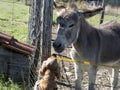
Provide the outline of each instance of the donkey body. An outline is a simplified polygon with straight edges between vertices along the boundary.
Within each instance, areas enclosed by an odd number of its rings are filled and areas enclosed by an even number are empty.
[[[72,6],[72,8],[63,8],[59,14],[57,19],[58,25],[58,34],[56,39],[53,44],[53,46],[56,52],[60,53],[67,47],[72,44],[72,48],[70,54],[71,54],[71,58],[78,61],[88,61],[95,64],[103,64],[114,65],[118,65],[120,60],[120,24],[114,21],[109,22],[104,24],[102,24],[97,28],[90,25],[85,19],[86,18],[90,17],[98,13],[102,10],[101,8],[89,11],[82,12],[84,11],[79,10],[75,7]],[[88,71],[89,77],[89,90],[95,90],[95,86],[94,85],[96,80],[97,66],[91,65],[85,65],[81,63],[77,62],[79,63],[74,63],[75,69],[75,75],[76,81],[75,86],[76,84],[76,90],[81,90],[81,84],[83,72]],[[118,69],[114,69],[114,74],[113,85],[114,87],[110,89],[112,90],[117,90],[118,79],[119,69],[117,68]]]

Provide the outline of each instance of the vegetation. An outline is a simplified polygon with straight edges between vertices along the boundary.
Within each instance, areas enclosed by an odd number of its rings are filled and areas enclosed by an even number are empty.
[[[19,0],[0,0],[0,31],[5,32],[13,36],[21,41],[25,41],[26,39],[28,25],[26,24],[28,24],[29,8],[30,7],[25,6],[22,2],[18,2]],[[6,81],[3,75],[0,75],[0,90],[22,90],[22,87],[19,85],[13,82],[10,78]],[[12,2],[14,1],[14,3]]]
[[[14,0],[16,2],[12,3],[12,0],[3,0],[3,1],[0,1],[0,3],[1,5],[0,5],[0,11],[1,13],[0,13],[0,31],[3,31],[11,35],[12,35],[19,40],[25,42],[26,41],[26,37],[27,37],[27,30],[28,30],[29,7],[28,6],[26,6],[23,3],[18,0]],[[100,22],[100,15],[97,15],[89,19],[88,20],[90,23],[92,23],[93,25],[99,25],[99,22]],[[111,20],[110,19],[117,19],[117,21],[120,21],[120,16],[116,17],[115,16],[105,15],[105,21]],[[56,16],[58,16],[56,15],[56,10],[54,10],[54,16],[53,16],[53,24],[56,25]],[[3,1],[5,1],[4,3]]]
[[[0,78],[0,90],[21,90],[21,86],[17,84],[16,84],[10,79],[7,80],[9,81],[5,81],[4,76],[1,75]]]
[[[20,2],[17,2],[13,3],[9,1],[13,1],[11,0],[3,0],[6,2],[0,1],[0,31],[3,31],[11,35],[13,35],[13,36],[21,41],[25,41],[26,39],[27,31],[28,27],[27,23],[28,21],[29,11],[29,7],[24,5],[24,4]]]
[[[100,22],[100,20],[101,14],[97,14],[99,15],[96,15],[88,19],[87,19],[89,23],[90,23],[95,26],[98,26]],[[115,20],[119,22],[120,22],[120,16],[118,15],[114,16],[116,15],[112,16],[114,15],[105,15],[104,20],[104,22],[111,20]],[[56,14],[56,10],[54,10],[53,15],[53,24],[56,24],[56,19],[57,15]]]

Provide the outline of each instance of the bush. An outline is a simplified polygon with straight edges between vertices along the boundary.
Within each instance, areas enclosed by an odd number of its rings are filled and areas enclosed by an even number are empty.
[[[6,81],[3,75],[0,75],[0,90],[22,90],[20,85],[16,84],[9,78],[8,77],[8,81]]]

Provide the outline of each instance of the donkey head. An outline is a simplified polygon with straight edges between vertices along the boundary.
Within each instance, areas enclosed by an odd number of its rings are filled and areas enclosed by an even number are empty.
[[[79,34],[80,30],[82,23],[81,25],[81,20],[84,20],[82,19],[87,18],[95,15],[101,11],[102,9],[102,8],[91,10],[83,11],[78,9],[77,6],[75,6],[74,4],[72,5],[68,8],[61,8],[57,7],[58,13],[57,21],[58,25],[58,32],[57,37],[53,44],[53,46],[56,52],[60,53],[61,52],[69,45],[73,43],[74,43],[77,38]]]

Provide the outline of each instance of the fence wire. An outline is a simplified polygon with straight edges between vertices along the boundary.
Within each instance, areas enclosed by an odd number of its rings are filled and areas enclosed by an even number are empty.
[[[9,50],[5,48],[0,44],[0,90],[30,90],[30,88],[28,88],[31,84],[34,85],[36,73],[35,70],[35,66],[31,64],[32,62],[30,58],[29,57],[19,53],[12,50]],[[28,30],[28,26],[29,12],[29,7],[24,5],[24,3],[19,0],[0,0],[0,32],[4,32],[12,36],[18,40],[26,43],[26,39]],[[32,74],[30,73],[34,71],[34,73]],[[32,76],[32,80],[31,78]]]
[[[4,7],[4,12],[5,12],[9,11],[10,15],[10,16],[5,17],[3,13],[3,15],[0,15],[0,31],[3,31],[9,34],[13,35],[14,32],[14,36],[14,37],[25,42],[26,40],[24,36],[27,36],[27,28],[29,13],[29,8],[28,6],[24,6],[23,3],[19,2],[16,0],[0,0],[0,9],[3,9],[2,5],[4,4],[7,7],[5,8]],[[26,60],[23,60],[24,55],[23,57],[22,55],[19,59],[13,57],[17,54],[14,53],[10,55],[10,57],[8,56],[5,63],[4,66],[1,62],[5,62],[1,59],[0,60],[0,66],[6,67],[2,69],[4,70],[0,70],[1,75],[5,74],[5,77],[9,77],[8,73],[10,73],[11,72],[7,70],[10,68],[12,68],[12,74],[10,75],[17,75],[17,77],[20,77],[18,82],[19,84],[21,79],[22,81],[22,83],[21,84],[23,88],[20,89],[23,90],[32,90],[33,87],[38,77],[38,74],[36,70],[36,64],[34,64],[34,60],[38,60],[38,59],[36,56],[31,57],[31,58],[26,57],[25,56]],[[61,72],[62,76],[60,81],[57,81],[58,85],[58,90],[74,90],[75,87],[74,82],[75,84],[74,68],[74,64],[70,62],[68,63],[69,62],[58,61],[61,67]],[[110,79],[114,77],[109,76],[111,75],[111,69],[107,68],[109,69],[100,69],[97,74],[97,80],[95,86],[96,86],[96,90],[110,90],[111,85],[110,84]],[[82,87],[86,90],[88,89],[88,74],[86,73],[85,72],[84,77],[82,84]],[[31,34],[35,32],[35,37],[31,37],[30,42],[34,42],[32,40],[34,39],[36,43],[36,41],[40,41],[40,39],[38,33],[40,31],[33,31],[28,33],[32,33]],[[56,37],[56,26],[53,26],[52,32],[52,36],[51,43],[51,45]],[[70,57],[68,52],[70,52],[71,46],[65,50],[61,55],[62,56]],[[16,17],[20,16],[18,15],[19,16],[16,15],[21,7],[23,11],[25,10],[26,12],[20,12],[23,14],[19,14],[24,17],[20,18],[22,19]],[[39,51],[42,46],[40,43],[39,48],[37,45],[34,53],[39,52]],[[35,6],[37,4],[33,3],[34,5],[33,9],[34,8],[36,7],[34,14],[39,11],[39,8]],[[38,16],[37,16],[33,18],[33,20],[37,20],[41,18]],[[6,84],[5,86],[7,87],[0,87],[0,90],[5,90],[2,88],[9,88]],[[51,53],[54,53],[54,51],[52,47]],[[7,56],[2,54],[0,54],[1,55],[0,57]],[[37,22],[37,24],[35,25],[38,25],[42,22]],[[33,28],[34,27],[37,27],[35,26],[34,25],[35,23],[33,23]],[[27,9],[23,9],[22,6],[26,8]],[[3,23],[6,23],[6,25],[3,25]],[[0,47],[0,51],[1,49],[3,47]],[[8,8],[7,8],[8,5],[10,7]],[[117,15],[116,18],[119,18]],[[11,58],[10,61],[8,58]],[[117,12],[119,11],[117,8]],[[18,89],[16,88],[16,90],[20,90]],[[22,28],[18,27],[21,26]],[[16,30],[18,33],[15,32]],[[42,31],[41,34],[43,33]],[[120,84],[118,87],[119,88]],[[7,14],[6,12],[5,14]],[[24,37],[24,41],[23,39]],[[38,56],[40,57],[42,56]],[[27,86],[26,84],[27,82]],[[5,27],[7,28],[4,28]],[[41,63],[40,64],[41,66]],[[26,87],[28,88],[25,88]],[[40,58],[39,59],[40,60]]]

